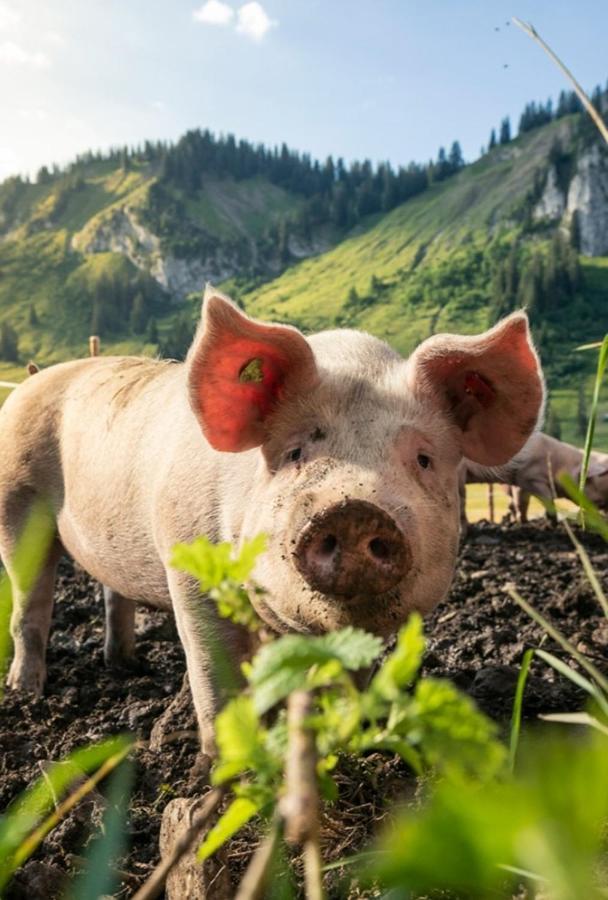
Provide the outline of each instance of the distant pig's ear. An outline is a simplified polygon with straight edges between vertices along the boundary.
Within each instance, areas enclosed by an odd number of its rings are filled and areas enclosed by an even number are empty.
[[[483,334],[474,336],[436,335],[423,342],[408,360],[409,388],[422,399],[431,395],[447,410],[462,432],[462,448],[464,456],[480,464],[491,466],[504,464],[519,451],[535,428],[543,407],[544,387],[539,361],[530,338],[527,319],[525,313],[514,313]]]
[[[219,451],[240,452],[260,445],[265,440],[267,419],[284,398],[309,390],[318,379],[314,356],[308,343],[299,331],[289,326],[264,324],[248,318],[233,303],[213,289],[206,288],[201,324],[187,358],[190,403],[210,445]]]

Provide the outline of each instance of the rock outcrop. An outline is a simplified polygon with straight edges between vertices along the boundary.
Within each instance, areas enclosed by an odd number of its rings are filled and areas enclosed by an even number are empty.
[[[543,192],[533,211],[533,217],[537,222],[542,220],[569,225],[573,216],[577,215],[581,253],[589,257],[608,255],[608,153],[598,144],[594,144],[582,152],[577,158],[573,173],[567,186],[559,184],[555,165],[549,168]]]

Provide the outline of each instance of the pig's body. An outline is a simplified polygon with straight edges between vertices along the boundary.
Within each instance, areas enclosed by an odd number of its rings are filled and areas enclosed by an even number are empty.
[[[557,476],[567,474],[578,484],[584,454],[583,450],[539,431],[532,435],[520,453],[506,466],[490,469],[466,461],[462,462],[461,483],[501,483],[511,487],[511,513],[518,512],[521,522],[526,522],[531,495],[549,501],[555,496],[568,497]],[[608,503],[608,454],[591,451],[585,494],[598,506],[605,507]]]
[[[269,534],[269,546],[253,574],[267,594],[253,599],[260,614],[274,630],[325,631],[348,624],[359,625],[387,637],[414,608],[427,613],[446,593],[452,576],[458,541],[458,462],[468,445],[485,461],[518,450],[534,426],[542,401],[542,383],[523,317],[480,338],[439,337],[408,364],[378,339],[355,332],[325,332],[306,341],[295,329],[254,323],[220,297],[212,297],[186,365],[130,358],[99,358],[58,365],[42,372],[18,388],[0,412],[0,553],[14,584],[15,602],[11,628],[16,650],[8,681],[12,686],[42,691],[55,568],[63,547],[104,586],[107,617],[106,658],[113,660],[132,654],[134,600],[174,610],[205,748],[212,746],[212,725],[220,693],[211,663],[210,644],[237,660],[248,636],[216,616],[192,579],[169,566],[172,546],[201,535],[238,544],[260,532]],[[36,587],[27,596],[20,594],[11,563],[19,535],[35,497],[50,501],[58,534]],[[489,385],[514,376],[510,345],[521,371],[513,408],[516,414],[499,435],[484,437],[486,408],[500,430],[500,409],[513,401]],[[455,373],[453,364],[472,352],[474,362],[490,374]]]

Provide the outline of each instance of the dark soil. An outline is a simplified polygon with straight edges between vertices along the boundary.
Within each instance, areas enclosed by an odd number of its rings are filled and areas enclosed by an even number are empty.
[[[132,732],[145,743],[136,754],[135,784],[129,810],[128,829],[129,853],[120,862],[122,880],[116,897],[127,898],[149,874],[158,859],[158,835],[163,807],[172,796],[189,796],[199,791],[202,783],[190,774],[197,752],[194,717],[187,701],[170,726],[176,738],[157,752],[145,747],[152,727],[181,688],[185,660],[170,615],[142,610],[137,612],[138,662],[133,671],[112,672],[105,669],[102,661],[103,607],[99,586],[68,563],[62,564],[48,656],[48,678],[45,696],[38,701],[7,691],[0,710],[0,810],[38,777],[48,761],[61,758],[76,747],[121,732]],[[538,521],[530,526],[497,526],[482,524],[471,528],[450,596],[427,622],[428,647],[423,672],[451,679],[507,730],[519,665],[525,648],[539,646],[542,632],[505,593],[504,585],[511,581],[523,596],[548,617],[599,666],[608,667],[608,627],[565,532]],[[416,786],[403,765],[379,755],[354,763],[339,775],[340,799],[328,812],[324,825],[325,859],[337,859],[362,848],[387,814],[394,799],[414,791]],[[48,835],[31,861],[18,873],[5,897],[49,900],[63,893],[66,878],[76,873],[104,810],[103,794],[95,793]],[[524,716],[530,719],[543,712],[577,710],[584,701],[575,688],[539,662],[534,662],[525,697]],[[243,839],[233,841],[226,856],[231,876],[237,881],[255,844],[255,831],[251,828]],[[582,536],[600,577],[608,574],[608,549],[597,537]],[[340,894],[336,881],[328,886],[332,897]],[[549,640],[544,647],[562,655]]]

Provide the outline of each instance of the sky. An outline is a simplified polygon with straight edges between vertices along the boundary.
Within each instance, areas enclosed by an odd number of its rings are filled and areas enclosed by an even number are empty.
[[[272,145],[283,142],[323,160],[328,154],[353,159],[389,160],[395,165],[435,158],[439,147],[459,139],[466,159],[473,160],[488,141],[490,129],[508,114],[515,125],[526,101],[555,97],[567,84],[539,47],[509,21],[513,15],[531,22],[588,89],[608,79],[608,3],[604,0],[330,0],[46,0],[0,0],[0,179],[15,173],[34,174],[42,164],[70,162],[78,152],[153,139],[176,139],[188,129],[201,127]]]

